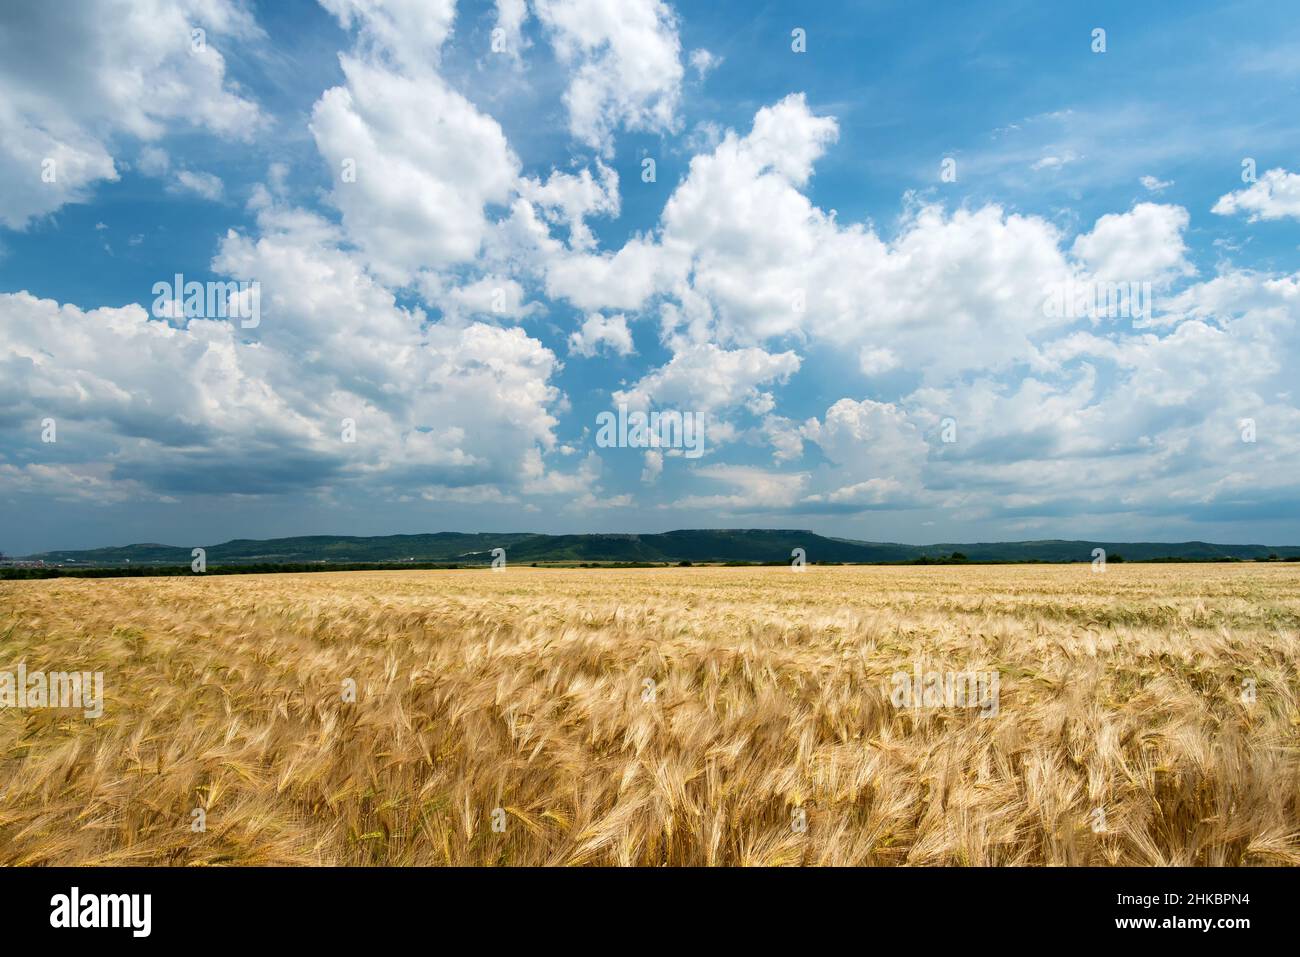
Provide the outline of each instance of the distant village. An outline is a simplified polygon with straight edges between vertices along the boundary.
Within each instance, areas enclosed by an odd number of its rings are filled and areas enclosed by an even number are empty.
[[[30,560],[11,558],[0,551],[0,568],[41,568],[50,567],[44,560]]]

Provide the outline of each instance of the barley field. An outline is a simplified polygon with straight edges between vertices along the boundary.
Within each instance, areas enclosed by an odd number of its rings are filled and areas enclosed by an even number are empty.
[[[1112,565],[1103,575],[1083,566],[784,568],[530,569],[0,582],[0,669],[103,671],[103,717],[50,708],[0,709],[0,865],[1255,865],[1300,863],[1300,573],[1296,564]],[[898,706],[890,680],[918,664],[942,672],[997,672],[997,708]]]

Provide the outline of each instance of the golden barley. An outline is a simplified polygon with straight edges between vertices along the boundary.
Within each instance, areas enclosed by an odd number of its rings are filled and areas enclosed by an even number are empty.
[[[731,568],[381,572],[0,583],[0,669],[104,672],[104,714],[10,707],[0,711],[0,864],[786,865],[1300,864],[1300,566],[1246,564],[1088,567]],[[969,707],[900,707],[891,684],[915,668],[998,675],[996,711]]]

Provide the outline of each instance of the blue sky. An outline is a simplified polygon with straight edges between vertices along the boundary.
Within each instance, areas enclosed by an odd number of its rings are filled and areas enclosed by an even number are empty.
[[[681,527],[805,527],[846,537],[914,542],[1071,537],[1300,543],[1300,419],[1295,392],[1300,356],[1300,127],[1294,120],[1300,74],[1300,28],[1282,3],[1106,4],[692,3],[537,0],[246,4],[231,0],[115,4],[83,0],[72,15],[19,1],[0,14],[0,548],[10,553],[144,541],[205,545],[234,537],[445,530],[652,531]],[[704,449],[600,445],[596,417],[619,406],[704,422]],[[155,309],[155,283],[186,280],[257,283],[257,321]],[[1100,291],[1103,309],[1061,317],[1044,304],[1061,289]],[[1112,290],[1143,290],[1146,308],[1104,308]]]

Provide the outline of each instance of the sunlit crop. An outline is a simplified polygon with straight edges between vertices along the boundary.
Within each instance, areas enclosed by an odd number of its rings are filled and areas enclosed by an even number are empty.
[[[101,670],[105,676],[105,714],[15,707],[0,710],[0,864],[773,865],[1300,864],[1300,567],[1277,565],[1114,565],[1098,575],[1087,565],[1031,567],[545,569],[379,572],[0,583],[0,668]],[[997,672],[997,715],[966,707],[896,707],[891,678],[920,665],[941,672]]]

